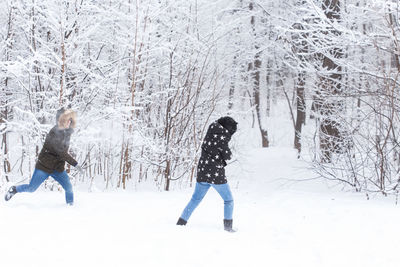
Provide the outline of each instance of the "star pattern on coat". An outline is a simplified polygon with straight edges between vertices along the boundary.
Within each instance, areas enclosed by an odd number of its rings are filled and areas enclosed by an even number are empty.
[[[231,138],[230,133],[220,124],[216,121],[210,125],[202,143],[202,153],[199,162],[197,172],[197,182],[206,182],[214,184],[222,184],[227,183],[225,172],[226,161],[231,158],[231,151],[229,148],[228,144]]]

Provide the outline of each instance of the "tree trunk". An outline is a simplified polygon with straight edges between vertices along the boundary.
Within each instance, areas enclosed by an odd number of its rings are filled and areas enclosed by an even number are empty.
[[[64,37],[62,37],[61,44],[62,61],[61,70],[60,85],[59,104],[61,106],[63,106],[64,102],[64,89],[66,65],[66,55],[65,50]],[[64,36],[63,33],[62,36]]]
[[[260,132],[262,141],[262,147],[269,147],[268,131],[263,128],[262,123],[261,115],[260,98],[260,68],[262,64],[260,57],[262,52],[259,52],[259,46],[256,44],[254,47],[256,52],[255,54],[254,61],[249,65],[253,82],[253,95],[257,118]],[[251,16],[251,23],[253,34],[254,40],[257,37],[255,21],[255,16]],[[254,8],[254,3],[250,1],[249,8],[251,12]]]
[[[266,99],[266,116],[269,117],[270,117],[271,105],[271,84],[270,77],[271,79],[270,63],[271,65],[270,61],[268,61],[267,66],[266,83],[267,96]]]
[[[8,98],[12,95],[8,86],[9,81],[9,77],[5,77],[3,90],[4,94],[4,98],[0,100],[0,105],[4,107],[3,111],[0,110],[0,124],[5,123],[9,118],[10,114],[10,110],[8,106],[9,100]],[[5,43],[7,44],[5,54],[5,61],[10,61],[10,54],[9,52],[12,48],[12,44],[13,42],[9,39],[12,39],[13,35],[12,23],[13,19],[13,11],[14,7],[11,5],[9,12],[7,30],[7,37]],[[11,170],[11,165],[9,161],[8,148],[8,139],[7,130],[3,134],[2,142],[0,147],[3,148],[4,158],[4,169],[6,181],[9,182],[8,174]]]
[[[233,106],[234,98],[235,87],[236,77],[236,69],[234,69],[234,73],[232,74],[230,86],[229,93],[228,111],[232,110]],[[235,55],[233,59],[233,67],[235,68],[235,67],[237,63],[237,55]]]
[[[9,155],[8,154],[8,148],[7,133],[6,131],[3,135],[3,137],[1,147],[3,147],[4,159],[4,170],[6,181],[9,182],[8,174],[11,170],[11,165],[8,159]],[[0,118],[0,124],[5,122],[8,118],[8,110],[6,106],[5,110]],[[3,120],[2,116],[4,116],[4,118],[5,120]]]
[[[302,126],[305,122],[305,92],[304,88],[305,84],[305,73],[301,71],[298,75],[298,80],[296,88],[296,95],[297,114],[295,126],[295,135],[294,144],[296,150],[297,148],[299,155],[301,152],[301,138]]]
[[[343,53],[340,47],[333,47],[329,52],[329,55],[323,55],[323,62],[322,67],[331,73],[321,77],[320,94],[317,94],[318,100],[316,104],[317,112],[319,114],[320,124],[319,132],[321,153],[322,157],[322,162],[331,162],[332,153],[337,152],[340,146],[341,136],[339,126],[340,124],[337,120],[335,114],[339,114],[343,104],[334,97],[341,94],[342,67],[337,64],[333,59],[337,59],[342,57]],[[323,4],[323,9],[328,19],[333,20],[340,20],[340,0],[325,0]],[[332,31],[330,34],[338,36],[339,32]]]

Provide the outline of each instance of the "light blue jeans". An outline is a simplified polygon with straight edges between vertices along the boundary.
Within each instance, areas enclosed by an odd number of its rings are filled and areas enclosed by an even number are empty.
[[[54,172],[50,174],[41,170],[37,169],[35,169],[31,180],[29,184],[25,184],[17,186],[16,187],[17,192],[29,192],[31,193],[37,190],[38,187],[50,176],[54,178],[63,188],[65,191],[66,202],[69,203],[73,203],[73,195],[72,186],[70,180],[66,171],[60,172],[54,171]]]
[[[208,191],[211,186],[217,191],[224,201],[224,219],[230,220],[232,219],[234,203],[232,195],[230,188],[228,184],[212,184],[204,182],[196,182],[195,190],[190,201],[185,208],[182,213],[181,218],[187,222],[193,212],[200,203]]]

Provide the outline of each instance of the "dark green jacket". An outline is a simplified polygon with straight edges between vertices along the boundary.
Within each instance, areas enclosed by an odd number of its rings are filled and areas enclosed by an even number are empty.
[[[47,135],[42,149],[39,155],[38,160],[36,164],[36,168],[44,171],[48,173],[51,173],[55,171],[63,172],[65,167],[65,162],[67,162],[73,166],[77,166],[77,161],[68,153],[70,138],[73,131],[72,129],[61,129],[56,126],[54,126]]]

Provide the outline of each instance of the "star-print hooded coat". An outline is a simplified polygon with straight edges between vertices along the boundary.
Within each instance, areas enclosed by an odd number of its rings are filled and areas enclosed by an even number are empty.
[[[232,154],[228,144],[232,135],[236,130],[236,123],[231,117],[224,117],[219,120],[212,123],[209,127],[206,135],[203,141],[201,156],[199,160],[197,171],[197,182],[205,182],[213,184],[223,184],[227,183],[225,172],[226,161],[231,159]],[[221,124],[223,118],[230,118],[226,123]],[[232,126],[235,129],[232,131]]]

